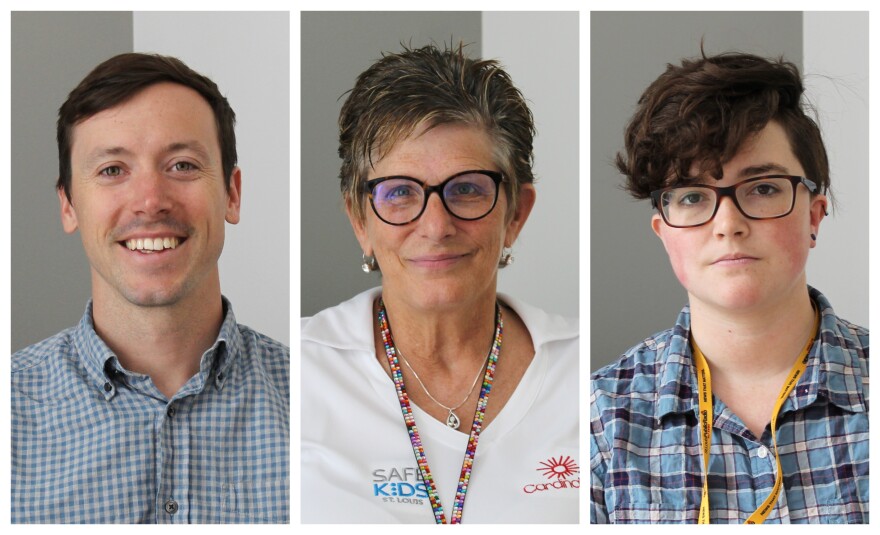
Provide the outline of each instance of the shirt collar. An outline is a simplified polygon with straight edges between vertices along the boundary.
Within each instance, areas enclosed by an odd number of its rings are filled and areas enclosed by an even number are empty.
[[[867,412],[867,394],[863,380],[867,371],[861,368],[860,354],[865,346],[847,323],[837,317],[825,295],[809,286],[810,297],[817,304],[821,316],[818,343],[814,343],[810,351],[808,365],[795,391],[791,407],[795,410],[808,406],[822,396],[842,409],[852,412]],[[661,364],[657,387],[659,394],[654,417],[659,421],[667,415],[695,411],[698,405],[695,369],[689,341],[690,319],[689,306],[685,306],[680,313],[670,336],[661,342],[651,339],[646,342],[650,349],[658,350],[658,360]]]
[[[381,293],[381,286],[363,292],[351,299],[336,306],[324,310],[303,322],[302,339],[343,350],[359,350],[374,351],[374,340],[372,310],[372,303]],[[531,336],[535,349],[548,342],[570,339],[578,337],[578,320],[551,314],[503,294],[498,294],[498,299],[517,312],[523,321]]]
[[[122,375],[133,374],[124,368],[115,354],[97,334],[94,328],[93,311],[93,302],[89,300],[82,318],[74,330],[73,343],[88,378],[105,399],[110,400],[117,392],[116,380]],[[193,385],[193,389],[201,390],[208,381],[213,379],[217,389],[222,389],[228,378],[232,367],[241,354],[242,348],[242,338],[229,299],[222,297],[224,319],[217,337],[211,347],[203,353],[200,362],[199,380]]]
[[[816,289],[810,287],[810,296],[817,305],[821,314],[818,341],[811,349],[810,361],[801,382],[796,391],[795,408],[807,406],[821,396],[842,409],[852,412],[867,412],[867,331],[848,323],[837,316],[827,298]]]

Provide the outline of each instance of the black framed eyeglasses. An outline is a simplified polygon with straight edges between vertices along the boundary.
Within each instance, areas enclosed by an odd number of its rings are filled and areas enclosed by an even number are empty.
[[[503,175],[499,172],[483,170],[468,170],[457,173],[434,186],[429,186],[424,182],[415,178],[404,176],[391,176],[372,179],[364,183],[364,191],[369,197],[373,212],[384,222],[391,225],[405,225],[416,220],[423,214],[430,196],[434,191],[438,194],[445,209],[456,218],[468,221],[477,220],[487,216],[494,208],[497,202],[499,186],[503,181]]]
[[[747,218],[757,220],[781,218],[790,214],[794,206],[799,184],[804,184],[811,194],[819,190],[816,183],[802,176],[778,175],[766,175],[748,179],[731,186],[719,187],[699,184],[675,186],[651,191],[652,206],[659,211],[665,223],[669,226],[679,228],[696,227],[707,223],[713,219],[717,212],[721,199],[725,197],[730,197],[739,211]]]

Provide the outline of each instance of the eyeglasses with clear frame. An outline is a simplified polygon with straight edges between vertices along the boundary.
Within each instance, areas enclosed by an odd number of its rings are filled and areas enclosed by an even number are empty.
[[[371,207],[378,218],[387,224],[399,226],[415,221],[424,213],[431,193],[437,193],[446,211],[456,218],[467,221],[479,220],[491,213],[497,202],[499,186],[504,180],[503,175],[499,172],[483,170],[468,170],[457,173],[434,186],[429,186],[423,181],[407,176],[391,176],[372,179],[365,182],[363,187],[370,200]]]
[[[721,187],[699,184],[675,186],[651,191],[652,206],[659,211],[664,222],[669,226],[677,228],[689,228],[703,225],[712,220],[716,214],[722,198],[729,196],[739,211],[749,219],[758,220],[782,218],[790,214],[794,206],[799,184],[804,184],[810,193],[815,193],[819,190],[816,183],[802,176],[778,175],[766,175],[748,179],[731,186]]]

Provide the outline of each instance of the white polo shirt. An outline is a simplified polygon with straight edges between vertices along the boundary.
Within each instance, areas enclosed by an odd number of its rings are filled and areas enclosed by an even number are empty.
[[[434,523],[433,513],[419,472],[393,383],[375,357],[372,304],[382,289],[375,288],[302,321],[302,432],[301,473],[302,521],[306,523]],[[581,464],[578,449],[578,321],[549,314],[500,294],[499,299],[515,310],[529,330],[536,355],[504,409],[481,433],[463,512],[463,523],[577,523]],[[452,429],[412,405],[415,418],[446,517],[450,517],[468,435]],[[469,430],[471,415],[462,418],[461,430]]]

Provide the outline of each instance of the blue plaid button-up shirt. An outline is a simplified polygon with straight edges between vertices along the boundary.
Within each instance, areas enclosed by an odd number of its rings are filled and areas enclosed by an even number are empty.
[[[126,371],[93,329],[91,302],[79,325],[14,354],[12,361],[12,433],[11,518],[14,523],[164,523],[289,522],[289,348],[236,322],[230,305],[224,297],[225,318],[215,344],[201,357],[200,370],[169,401],[147,376]]]
[[[591,523],[697,523],[704,474],[700,443],[696,378],[689,343],[690,311],[685,306],[674,328],[657,334],[625,353],[619,361],[592,374],[591,412]],[[777,441],[783,476],[783,489],[766,523],[867,523],[869,497],[868,474],[868,331],[838,318],[823,295],[812,288],[809,293],[821,312],[820,333],[809,354],[807,369],[780,412],[777,422]],[[711,523],[744,523],[770,493],[778,472],[769,429],[756,438],[720,399],[716,398],[708,480]]]

